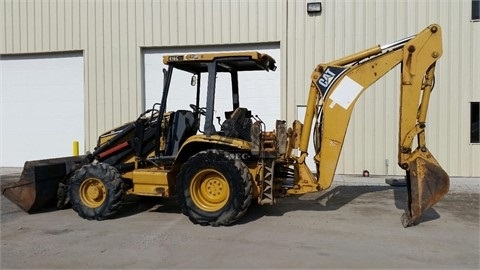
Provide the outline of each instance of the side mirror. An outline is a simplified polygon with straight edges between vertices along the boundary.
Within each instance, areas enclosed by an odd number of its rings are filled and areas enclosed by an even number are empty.
[[[191,86],[196,86],[197,82],[197,78],[196,75],[193,75],[191,79]]]

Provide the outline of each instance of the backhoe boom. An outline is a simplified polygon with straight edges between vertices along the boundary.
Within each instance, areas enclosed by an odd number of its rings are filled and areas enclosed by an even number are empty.
[[[425,125],[429,99],[432,88],[436,61],[442,56],[441,30],[439,25],[433,24],[418,34],[384,46],[379,45],[352,55],[328,63],[318,65],[312,73],[312,79],[299,146],[300,155],[296,159],[296,170],[298,176],[290,193],[301,193],[330,188],[338,162],[350,118],[356,101],[365,90],[397,65],[401,63],[400,110],[398,148],[398,164],[406,171],[409,197],[409,210],[403,218],[404,227],[411,225],[426,210],[442,198],[449,188],[449,177],[427,149],[425,139]],[[315,139],[316,148],[315,161],[317,165],[317,179],[311,174],[305,162],[310,133],[315,118]],[[418,139],[417,147],[413,147],[414,138]]]

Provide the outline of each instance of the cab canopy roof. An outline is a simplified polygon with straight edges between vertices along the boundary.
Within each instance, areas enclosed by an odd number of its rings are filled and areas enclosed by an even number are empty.
[[[275,71],[276,68],[275,61],[271,56],[254,51],[247,52],[235,52],[213,53],[190,54],[180,55],[168,55],[163,57],[164,64],[174,66],[172,67],[192,73],[197,73],[208,72],[208,64],[215,61],[217,64],[217,72],[249,71],[261,70],[270,71],[270,70]]]

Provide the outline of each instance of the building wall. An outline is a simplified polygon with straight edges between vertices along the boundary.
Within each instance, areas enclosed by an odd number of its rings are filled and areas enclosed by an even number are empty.
[[[83,51],[85,67],[85,121],[86,151],[93,148],[98,134],[124,122],[134,119],[143,108],[142,71],[141,49],[151,47],[280,42],[282,62],[281,86],[282,90],[282,115],[289,122],[296,118],[297,106],[305,104],[311,72],[316,65],[375,45],[388,43],[416,33],[435,21],[443,27],[444,53],[437,67],[436,87],[432,97],[427,124],[427,145],[450,175],[467,176],[480,176],[480,145],[469,144],[469,102],[480,101],[480,87],[476,77],[480,72],[478,48],[480,48],[480,23],[471,22],[471,0],[386,1],[382,0],[323,0],[323,13],[319,16],[309,16],[306,12],[306,0],[227,1],[159,0],[130,1],[126,0],[87,1],[75,0],[68,1],[42,0],[37,1],[17,0],[0,0],[0,54],[17,54],[59,51]],[[399,73],[397,69],[378,82],[360,98],[354,110],[337,173],[359,173],[365,169],[374,174],[403,174],[396,164]]]
[[[61,51],[82,50],[85,58],[85,124],[86,151],[94,147],[99,134],[116,126],[136,118],[143,109],[142,72],[141,49],[147,47],[210,45],[229,43],[246,43],[277,42],[282,39],[283,21],[285,8],[282,2],[268,1],[203,1],[183,0],[159,1],[107,0],[103,1],[79,0],[64,1],[48,0],[31,1],[25,0],[0,0],[0,17],[4,26],[0,28],[0,54],[16,54]]]
[[[380,44],[386,44],[414,34],[422,30],[431,23],[438,23],[442,26],[444,54],[437,64],[435,87],[430,103],[427,121],[427,146],[450,175],[475,176],[480,175],[480,145],[469,144],[470,128],[470,101],[480,101],[480,83],[475,79],[480,73],[480,22],[471,22],[471,0],[438,0],[418,1],[404,0],[394,1],[372,0],[324,0],[322,16],[305,16],[305,1],[289,1],[287,7],[288,16],[287,31],[287,100],[295,100],[295,105],[306,104],[311,71],[316,64],[326,62]],[[359,99],[353,113],[337,172],[352,173],[360,173],[365,169],[375,174],[402,174],[403,172],[397,165],[397,155],[399,72],[397,68],[378,82]],[[295,110],[294,106],[287,106],[287,114],[292,115]]]

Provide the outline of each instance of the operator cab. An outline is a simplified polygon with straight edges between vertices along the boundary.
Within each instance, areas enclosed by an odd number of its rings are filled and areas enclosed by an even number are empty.
[[[249,71],[276,71],[275,60],[270,55],[253,52],[211,53],[164,56],[164,63],[169,67],[164,73],[164,87],[158,116],[159,120],[168,117],[168,134],[166,138],[166,147],[163,155],[174,156],[186,139],[200,132],[208,137],[212,135],[220,135],[249,141],[252,122],[252,112],[246,108],[240,107],[239,95],[238,72]],[[192,75],[191,85],[196,87],[195,99],[189,106],[192,111],[186,110],[167,111],[169,96],[173,91],[184,91],[184,89],[176,89],[171,86],[179,70]],[[220,73],[230,74],[232,105],[231,110],[224,112],[225,116],[224,121],[217,115],[216,120],[220,126],[220,131],[215,128],[214,118],[216,101],[215,96],[216,92],[225,89],[216,89],[217,78]],[[202,76],[206,76],[206,86],[202,86]],[[188,98],[188,94],[182,93],[182,98]],[[201,104],[202,100],[205,104]]]

